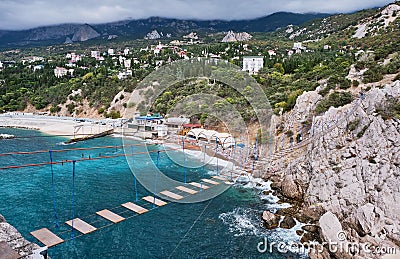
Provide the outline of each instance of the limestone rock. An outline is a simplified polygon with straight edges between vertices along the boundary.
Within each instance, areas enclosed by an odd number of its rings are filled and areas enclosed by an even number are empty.
[[[91,25],[86,24],[84,25],[82,25],[74,34],[72,38],[72,41],[75,42],[79,41],[81,42],[89,40],[100,36],[101,35],[90,26]]]
[[[287,175],[283,180],[281,186],[282,190],[282,194],[287,197],[292,199],[301,200],[303,196],[303,192],[302,188],[299,184],[294,181],[291,175]]]
[[[361,242],[379,243],[390,241],[399,247],[400,241],[400,208],[399,204],[400,190],[399,186],[400,178],[400,120],[393,118],[382,118],[382,106],[391,100],[400,98],[400,80],[381,87],[373,87],[365,93],[363,99],[357,98],[351,103],[337,108],[332,107],[322,115],[312,116],[313,105],[312,98],[321,98],[316,91],[305,93],[297,99],[296,104],[292,111],[278,118],[274,118],[274,129],[292,130],[295,134],[301,127],[305,146],[297,149],[295,144],[293,152],[287,151],[288,143],[284,142],[287,156],[276,156],[272,159],[271,166],[279,169],[277,173],[269,178],[280,177],[281,181],[274,179],[276,191],[289,198],[303,198],[305,207],[300,210],[294,217],[299,221],[305,223],[318,221],[319,217],[324,214],[320,220],[322,224],[331,221],[331,225],[325,224],[325,229],[321,230],[323,239],[335,236],[342,225],[352,238]],[[279,151],[281,144],[281,138],[273,145]],[[307,213],[309,208],[322,208],[314,213]],[[305,119],[310,128],[299,126]],[[329,236],[328,226],[336,226]],[[367,254],[365,258],[374,258]],[[326,220],[330,214],[331,220]]]
[[[342,232],[343,231],[342,226],[338,219],[332,212],[328,211],[320,218],[319,223],[320,226],[321,236],[324,241],[328,241],[330,240],[336,242],[343,241],[338,239],[338,233]]]
[[[39,248],[38,244],[31,243],[25,239],[24,240],[23,236],[18,232],[19,231],[9,224],[4,222],[0,223],[0,242],[4,241],[12,248],[22,257],[28,256],[34,250]]]
[[[355,214],[356,220],[359,225],[361,229],[360,228],[361,235],[365,235],[370,233],[373,236],[380,232],[383,228],[384,224],[384,216],[383,211],[376,207],[370,203],[368,203],[364,205],[360,207],[359,207]]]
[[[250,40],[252,37],[253,36],[246,32],[244,32],[234,33],[233,31],[229,31],[225,37],[223,38],[221,42],[230,42],[245,41]]]
[[[277,227],[278,227],[279,222],[280,218],[280,216],[278,216],[268,211],[264,211],[262,215],[262,219],[264,220],[264,224],[267,229],[273,229]]]
[[[330,259],[331,257],[327,249],[322,248],[321,245],[317,245],[316,248],[317,249],[310,249],[309,254],[310,259]],[[321,251],[323,252],[318,252]]]

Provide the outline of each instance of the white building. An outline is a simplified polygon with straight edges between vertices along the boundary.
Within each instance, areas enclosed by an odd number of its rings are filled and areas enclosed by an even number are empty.
[[[124,62],[124,67],[128,69],[129,68],[131,68],[131,59],[125,59]]]
[[[42,65],[36,65],[33,67],[33,71],[35,71],[43,69],[45,67]],[[0,67],[1,69],[1,65]]]
[[[91,57],[98,59],[100,56],[100,51],[91,51]]]
[[[115,50],[111,48],[109,49],[108,50],[108,55],[112,55],[111,56],[115,54],[114,51]]]
[[[295,42],[293,46],[294,49],[302,49],[302,43],[300,42]]]
[[[129,55],[130,50],[128,49],[130,48],[125,48],[124,50],[124,54],[125,56]]]
[[[119,81],[120,80],[124,79],[130,76],[132,76],[132,70],[127,70],[125,71],[119,72],[118,77]]]
[[[246,56],[244,57],[243,58],[243,71],[248,71],[250,75],[255,74],[257,74],[263,67],[264,61],[264,57],[260,56]]]
[[[270,57],[272,56],[276,56],[276,52],[273,50],[268,50],[268,53]]]
[[[156,124],[155,129],[157,132],[157,136],[159,137],[163,137],[167,136],[168,132],[168,127],[167,125],[159,124],[161,125],[157,125]]]
[[[74,71],[74,69],[68,69],[61,67],[56,67],[54,70],[54,75],[58,78],[65,76],[69,74],[72,76]]]
[[[0,60],[0,70],[3,69],[3,64]]]

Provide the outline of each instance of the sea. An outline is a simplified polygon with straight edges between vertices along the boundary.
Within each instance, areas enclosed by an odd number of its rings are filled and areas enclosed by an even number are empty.
[[[108,148],[84,149],[93,147],[118,146],[125,144],[141,144],[138,140],[123,140],[119,137],[107,137],[85,141],[70,145],[64,145],[65,138],[46,135],[37,131],[20,129],[0,128],[0,134],[15,134],[15,139],[0,140],[0,168],[50,162],[50,154],[47,150],[52,150],[52,161],[66,161],[53,166],[53,173],[50,165],[32,166],[0,170],[0,212],[27,240],[41,244],[29,233],[42,228],[47,228],[66,241],[48,249],[49,256],[54,259],[61,258],[308,258],[306,254],[279,251],[275,245],[266,251],[259,251],[260,242],[277,243],[299,242],[299,237],[294,232],[301,227],[300,222],[291,230],[282,229],[268,230],[264,228],[261,216],[264,210],[275,211],[279,208],[290,206],[278,202],[278,198],[264,192],[270,190],[270,183],[256,178],[246,185],[233,185],[224,192],[213,198],[200,202],[186,204],[171,202],[161,207],[154,207],[140,198],[153,194],[137,182],[135,187],[134,176],[125,157],[121,148]],[[186,168],[176,163],[170,153],[160,152],[158,168],[165,174],[177,179],[183,179],[185,172],[189,181],[198,181],[204,173],[210,177],[216,170],[216,164]],[[64,223],[74,217],[78,217],[95,226],[98,230],[86,235],[82,235]],[[123,222],[114,224],[96,215],[96,211],[108,209],[127,218]],[[150,210],[140,215],[125,210],[120,205],[127,202],[136,202],[136,198],[138,204]],[[187,164],[201,164],[198,158],[188,155],[186,159]],[[39,153],[5,154],[12,152],[30,152],[38,150],[44,151]],[[149,162],[143,157],[135,160],[136,164]],[[158,159],[154,151],[150,159]],[[176,156],[182,156],[182,151],[176,151]],[[153,150],[159,148],[155,145],[148,147]],[[74,169],[71,160],[77,160]],[[106,159],[94,159],[99,157],[110,156]],[[79,160],[90,156],[91,160]]]

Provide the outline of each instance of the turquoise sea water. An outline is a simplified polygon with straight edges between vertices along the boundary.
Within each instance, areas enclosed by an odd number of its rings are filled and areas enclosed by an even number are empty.
[[[135,199],[134,179],[124,156],[119,158],[85,161],[76,163],[74,209],[75,216],[91,223],[99,229],[91,234],[81,236],[75,231],[75,239],[71,240],[71,229],[62,223],[72,218],[72,163],[54,166],[55,195],[60,228],[55,230],[50,166],[0,170],[0,213],[30,241],[37,242],[29,233],[45,226],[67,241],[48,250],[51,258],[241,258],[299,258],[296,254],[281,254],[277,252],[261,254],[257,251],[257,245],[265,236],[271,241],[297,240],[293,230],[267,230],[262,227],[261,214],[264,209],[274,209],[279,206],[273,196],[262,195],[262,189],[266,187],[248,188],[235,186],[213,199],[199,203],[189,204],[170,203],[138,216],[133,213],[127,212],[121,215],[132,218],[110,226],[109,222],[95,215],[96,210],[109,209],[117,213],[125,211],[118,205]],[[115,145],[122,145],[121,139],[112,137],[93,140],[72,145],[61,145],[65,139],[47,136],[35,131],[0,128],[0,133],[12,134],[19,137],[11,140],[0,140],[0,153],[19,151],[27,151]],[[53,153],[53,161],[79,159],[83,156],[94,158],[100,155],[113,155],[122,153],[121,149],[103,149],[97,150]],[[0,167],[49,161],[49,152],[43,154],[0,156]],[[183,169],[162,153],[159,166],[160,170],[175,179],[183,179]],[[202,169],[187,169],[188,181],[197,180],[201,177]],[[142,186],[138,185],[139,199],[150,194]],[[152,206],[142,200],[138,203],[151,210]],[[207,166],[207,173],[215,170],[214,166]],[[135,163],[144,163],[149,162],[138,159]],[[199,163],[188,158],[188,162]]]

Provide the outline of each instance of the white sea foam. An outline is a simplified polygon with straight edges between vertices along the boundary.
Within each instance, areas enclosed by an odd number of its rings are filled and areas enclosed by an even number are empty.
[[[247,208],[241,208],[239,207],[230,212],[222,213],[219,215],[219,219],[221,219],[223,223],[229,226],[229,231],[235,234],[233,235],[236,236],[251,235],[260,236],[262,231],[260,225],[262,222],[255,217],[256,212],[251,209]]]

